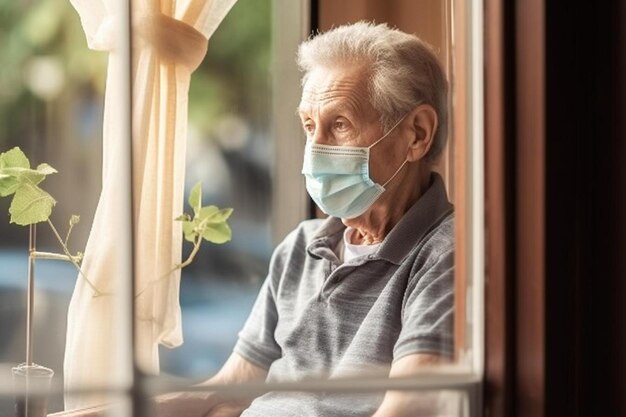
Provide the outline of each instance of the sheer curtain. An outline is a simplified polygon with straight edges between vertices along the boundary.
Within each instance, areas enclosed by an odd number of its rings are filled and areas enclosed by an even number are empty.
[[[236,0],[132,0],[133,52],[133,170],[136,273],[135,325],[137,334],[136,357],[146,372],[159,372],[158,344],[174,347],[182,343],[179,291],[180,271],[170,272],[181,260],[182,231],[180,223],[173,221],[183,210],[188,91],[191,75],[205,56],[208,40]],[[103,133],[103,173],[102,190],[85,253],[82,269],[86,278],[79,276],[69,308],[64,370],[66,389],[94,386],[110,386],[116,382],[114,342],[116,274],[121,256],[116,244],[128,231],[116,226],[123,214],[116,204],[116,193],[127,186],[116,167],[117,156],[127,148],[115,112],[125,93],[119,91],[120,67],[116,50],[116,28],[121,24],[111,12],[113,2],[121,0],[70,0],[80,16],[89,48],[109,52]],[[66,410],[96,405],[104,401],[103,397],[93,396],[66,397]]]

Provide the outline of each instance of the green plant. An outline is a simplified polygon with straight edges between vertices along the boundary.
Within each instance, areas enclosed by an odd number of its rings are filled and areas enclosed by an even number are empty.
[[[188,202],[193,211],[193,216],[185,213],[175,220],[183,222],[183,232],[186,240],[193,243],[194,247],[187,260],[177,266],[181,268],[189,265],[193,260],[198,251],[203,240],[214,243],[219,244],[225,243],[231,239],[232,233],[227,221],[233,212],[232,208],[221,209],[213,205],[207,206],[202,206],[202,193],[201,184],[199,181],[191,190]]]
[[[95,296],[103,295],[93,284],[79,267],[84,255],[80,252],[72,254],[67,246],[73,227],[81,221],[79,215],[72,215],[69,220],[69,227],[64,240],[50,219],[51,212],[57,201],[53,197],[39,186],[47,175],[56,174],[57,170],[44,162],[33,169],[28,159],[19,147],[15,147],[0,154],[0,197],[13,197],[9,210],[10,222],[23,226],[30,226],[47,221],[62,249],[63,254],[33,251],[30,256],[36,259],[46,259],[65,260],[71,262],[93,290]],[[193,250],[187,258],[158,280],[167,279],[173,271],[189,266],[199,250],[203,240],[218,244],[225,243],[231,239],[232,233],[227,221],[233,210],[229,208],[221,209],[215,206],[203,206],[201,183],[197,183],[191,191],[188,202],[193,210],[193,215],[185,213],[174,220],[183,222],[183,230],[185,239],[193,244]]]
[[[64,240],[50,219],[51,212],[57,201],[38,185],[49,175],[57,173],[56,169],[45,163],[39,164],[36,169],[31,168],[30,162],[26,156],[19,147],[15,147],[8,151],[0,154],[0,197],[6,197],[13,196],[9,210],[10,222],[23,226],[28,226],[43,222],[48,223],[63,250],[63,254],[33,251],[30,256],[41,259],[49,259],[66,260],[73,263],[95,292],[100,293],[95,287],[84,275],[79,266],[83,256],[81,252],[72,255],[68,248],[68,244],[72,229],[80,221],[80,217],[74,214],[70,217],[68,230]]]
[[[0,197],[13,197],[9,208],[10,222],[23,226],[29,226],[30,230],[27,307],[28,311],[26,327],[27,336],[26,345],[26,364],[33,365],[33,349],[32,338],[33,334],[34,278],[33,266],[35,259],[65,260],[71,262],[94,292],[94,297],[106,295],[97,289],[80,268],[83,255],[80,251],[72,255],[67,245],[73,228],[80,220],[80,216],[72,215],[69,220],[69,227],[64,240],[50,219],[51,212],[57,201],[53,197],[39,186],[47,176],[56,173],[56,169],[45,163],[40,164],[33,170],[28,159],[19,147],[15,147],[0,154]],[[197,183],[193,188],[188,202],[193,210],[193,216],[186,213],[175,219],[183,222],[184,238],[194,244],[192,252],[184,262],[174,266],[170,272],[150,283],[154,284],[170,277],[171,272],[189,265],[197,253],[203,240],[215,243],[223,243],[231,239],[231,230],[226,221],[232,213],[232,209],[220,209],[214,206],[202,207],[202,197],[201,184]],[[35,224],[47,222],[63,250],[63,254],[37,251],[35,247]],[[145,289],[134,295],[138,298]]]

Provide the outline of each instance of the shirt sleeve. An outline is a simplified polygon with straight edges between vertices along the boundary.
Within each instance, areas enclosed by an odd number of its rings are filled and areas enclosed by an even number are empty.
[[[410,354],[423,353],[434,354],[452,359],[454,352],[453,334],[454,312],[454,251],[452,247],[438,256],[418,272],[409,283],[403,302],[402,317],[402,328],[394,349],[394,361]]]
[[[269,287],[270,277],[268,276],[261,289],[251,312],[243,328],[239,333],[239,338],[234,348],[234,351],[254,364],[268,370],[273,361],[280,357],[280,349],[274,339],[274,332],[277,321],[277,317],[275,300]]]
[[[275,292],[282,269],[285,256],[284,251],[289,244],[284,240],[275,250],[270,261],[269,273],[261,288],[251,312],[243,328],[239,333],[239,338],[234,348],[234,352],[256,365],[268,370],[274,360],[281,357],[282,352],[274,337],[275,330],[278,320]]]

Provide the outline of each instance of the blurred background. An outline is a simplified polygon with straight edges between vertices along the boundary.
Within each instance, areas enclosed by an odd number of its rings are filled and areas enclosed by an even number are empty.
[[[272,17],[271,0],[239,0],[210,40],[208,55],[192,77],[189,99],[189,128],[187,153],[186,192],[198,181],[203,181],[204,203],[235,208],[230,223],[233,230],[233,240],[224,245],[205,244],[193,264],[184,270],[181,288],[184,343],[179,349],[161,349],[161,370],[180,377],[202,378],[214,373],[229,355],[265,275],[272,248],[272,234],[270,218],[272,195],[271,73]],[[18,145],[35,165],[46,161],[60,172],[48,177],[42,185],[57,201],[51,220],[64,235],[71,214],[79,214],[82,220],[74,229],[69,246],[73,252],[84,250],[101,188],[101,148],[103,97],[106,74],[106,53],[88,50],[78,16],[67,0],[0,0],[0,153]],[[9,224],[9,198],[0,198],[0,372],[9,372],[9,367],[25,361],[25,326],[28,228]],[[77,275],[71,264],[55,261],[36,261],[34,362],[54,369],[56,378],[62,378],[67,308]],[[48,225],[38,226],[38,249],[59,252]],[[62,398],[51,398],[49,412],[62,409]],[[10,404],[0,405],[0,410],[12,408]],[[183,256],[192,249],[186,245]]]

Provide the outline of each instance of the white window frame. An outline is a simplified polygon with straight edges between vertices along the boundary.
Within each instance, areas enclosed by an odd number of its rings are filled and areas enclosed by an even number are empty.
[[[300,101],[301,75],[295,64],[296,54],[299,44],[310,35],[310,0],[273,0],[272,9],[272,52],[273,56],[272,93],[272,114],[274,145],[274,156],[273,179],[274,189],[272,199],[272,227],[274,244],[278,244],[300,222],[308,218],[309,200],[301,173],[303,144],[305,139],[296,111]]]

